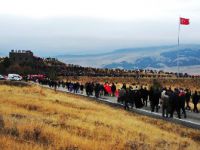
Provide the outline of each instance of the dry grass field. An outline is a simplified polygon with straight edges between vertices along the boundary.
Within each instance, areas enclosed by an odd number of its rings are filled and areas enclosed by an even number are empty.
[[[153,82],[154,78],[141,78],[137,79],[130,77],[90,77],[84,76],[76,77],[70,76],[68,77],[61,77],[59,78],[60,80],[76,82],[77,81],[84,83],[89,81],[89,82],[93,81],[94,82],[99,82],[103,83],[107,82],[112,83],[112,82],[117,83],[121,83],[119,84],[125,83],[130,85],[134,84],[135,85],[145,85],[150,86]],[[192,90],[192,91],[196,90],[200,91],[200,79],[184,78],[178,78],[180,79],[174,78],[156,78],[156,79],[163,87],[182,88],[188,88]]]
[[[39,86],[22,86],[22,87],[7,85],[0,85],[0,150],[11,150],[9,149],[21,150],[31,149],[36,150],[44,149],[61,150],[71,150],[75,149],[90,150],[100,149],[104,150],[131,149],[142,149],[140,150],[151,149],[182,150],[186,149],[197,150],[200,146],[200,131],[191,129],[178,125],[164,121],[150,118],[125,111],[119,108],[114,108],[82,97],[46,89]]]

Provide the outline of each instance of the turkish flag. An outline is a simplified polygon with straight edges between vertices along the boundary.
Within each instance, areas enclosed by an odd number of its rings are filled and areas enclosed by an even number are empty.
[[[190,24],[189,19],[184,18],[180,18],[180,24],[183,25],[189,25]]]

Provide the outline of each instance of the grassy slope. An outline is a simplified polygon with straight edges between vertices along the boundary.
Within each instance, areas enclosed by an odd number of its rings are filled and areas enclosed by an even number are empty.
[[[164,149],[189,149],[196,150],[200,145],[200,131],[190,129],[177,125],[163,121],[150,118],[127,112],[120,109],[115,109],[106,105],[91,101],[89,101],[85,98],[81,97],[54,91],[35,86],[27,87],[19,87],[3,85],[0,85],[0,114],[3,118],[4,125],[1,125],[3,121],[0,121],[0,149],[47,149],[71,149],[75,148],[82,149]]]

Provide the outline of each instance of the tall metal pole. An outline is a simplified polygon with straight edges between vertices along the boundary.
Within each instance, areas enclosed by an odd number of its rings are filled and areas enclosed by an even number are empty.
[[[179,16],[179,20],[178,33],[178,45],[177,58],[177,71],[178,75],[177,76],[179,77],[180,70],[179,65],[179,47],[180,41],[179,43],[180,37],[180,18]]]

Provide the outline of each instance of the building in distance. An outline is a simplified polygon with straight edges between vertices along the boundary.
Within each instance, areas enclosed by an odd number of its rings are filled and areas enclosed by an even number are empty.
[[[35,58],[34,57],[33,52],[30,50],[11,50],[11,52],[9,54],[9,59],[12,64],[18,63],[16,64],[30,63],[34,63]]]

